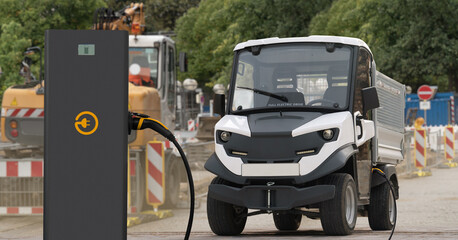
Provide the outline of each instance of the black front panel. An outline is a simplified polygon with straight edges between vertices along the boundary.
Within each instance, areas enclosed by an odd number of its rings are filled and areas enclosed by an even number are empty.
[[[49,240],[73,240],[108,239],[113,240],[126,238],[126,223],[127,201],[126,197],[127,163],[127,80],[128,34],[124,31],[96,31],[50,30],[46,32],[45,134],[45,166],[44,239]]]
[[[326,142],[335,141],[337,138],[339,133],[338,129],[334,128],[335,134],[331,140],[325,140],[322,136],[322,131],[313,132],[295,137],[280,135],[277,136],[273,135],[262,137],[249,137],[238,134],[232,133],[229,142],[222,142],[220,138],[217,141],[223,145],[227,155],[234,157],[240,157],[244,163],[287,163],[298,162],[303,157],[318,154],[322,147]],[[246,156],[240,155],[240,153],[246,153]]]

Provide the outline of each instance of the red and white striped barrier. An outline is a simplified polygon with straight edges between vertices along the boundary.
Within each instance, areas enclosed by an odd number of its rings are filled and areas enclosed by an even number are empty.
[[[423,129],[416,129],[414,133],[415,143],[415,150],[416,148],[415,155],[415,166],[420,169],[420,170],[426,166],[426,131]]]
[[[0,164],[0,177],[43,177],[43,161],[1,161]]]
[[[451,121],[451,124],[454,125],[455,123],[455,113],[454,100],[454,96],[450,96],[451,103],[450,104]]]
[[[188,127],[188,131],[194,131],[196,130],[196,126],[195,121],[196,120],[190,119],[187,121]]]
[[[10,161],[0,161],[0,177],[14,178],[23,177],[43,177],[43,161]],[[43,214],[43,206],[0,206],[0,215],[26,215]]]
[[[0,215],[26,215],[39,214],[43,214],[43,207],[0,207]]]
[[[2,111],[2,116],[11,117],[31,118],[35,118],[44,117],[44,109],[34,108],[23,108],[19,109],[10,109],[6,110],[6,114],[3,115],[4,111]]]
[[[451,161],[454,159],[455,155],[455,139],[454,128],[451,126],[449,126],[444,128],[444,135],[445,151],[445,156],[446,160]]]
[[[137,208],[136,206],[132,206],[131,193],[132,186],[131,185],[131,180],[130,182],[131,177],[136,177],[136,160],[130,160],[129,158],[128,171],[128,192],[128,214],[135,213],[137,213]]]
[[[165,177],[164,172],[165,168],[164,163],[164,150],[163,143],[159,141],[152,141],[147,143],[146,154],[147,154],[146,161],[147,161],[146,165],[147,167],[146,171],[147,179],[146,177],[147,193],[147,203],[155,207],[156,208],[160,205],[164,203],[165,193]]]

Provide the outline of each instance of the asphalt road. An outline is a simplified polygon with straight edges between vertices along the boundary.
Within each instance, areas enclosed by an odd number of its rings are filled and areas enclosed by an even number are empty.
[[[432,169],[432,176],[427,177],[410,179],[404,178],[400,179],[400,198],[398,202],[398,220],[395,233],[392,239],[458,239],[458,168],[451,169]],[[271,215],[261,215],[250,217],[242,235],[235,237],[218,237],[211,232],[206,219],[205,198],[201,198],[201,205],[196,211],[191,239],[313,239],[388,239],[390,232],[386,231],[374,232],[370,230],[367,219],[363,217],[358,218],[356,229],[353,235],[342,237],[324,236],[319,220],[312,220],[304,217],[299,231],[289,232],[281,232],[276,230]],[[174,210],[174,217],[135,226],[128,229],[128,240],[182,239],[188,218],[188,211],[184,209]],[[41,217],[0,217],[0,239],[16,239],[37,240],[42,239],[42,224]]]

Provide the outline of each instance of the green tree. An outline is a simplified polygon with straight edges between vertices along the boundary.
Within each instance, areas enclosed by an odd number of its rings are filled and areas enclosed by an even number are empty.
[[[338,0],[332,4],[330,9],[319,14],[311,21],[310,30],[313,34],[324,34],[350,36],[360,38],[367,42],[374,54],[378,69],[403,83],[411,85],[415,89],[425,83],[439,85],[439,90],[458,90],[458,20],[456,16],[458,9],[458,0],[440,0],[436,1],[420,0],[387,0],[383,1],[371,0],[364,1],[352,0]]]
[[[12,84],[22,82],[21,78],[19,77],[20,63],[23,57],[23,53],[27,47],[34,46],[38,46],[44,49],[44,31],[48,29],[90,29],[95,9],[106,5],[103,0],[74,0],[70,1],[64,0],[1,0],[0,9],[0,26],[2,26],[0,33],[1,43],[0,51],[2,54],[0,58],[0,66],[2,67],[3,73],[0,79],[0,85],[2,88],[1,95],[3,92],[4,88]],[[35,76],[39,76],[39,64],[32,65],[32,70]],[[38,62],[39,58],[37,53],[32,59]]]
[[[3,73],[1,77],[0,86],[1,93],[9,86],[17,83],[21,81],[21,78],[19,74],[19,64],[23,58],[22,54],[25,48],[29,47],[31,41],[21,36],[24,34],[25,28],[18,23],[13,21],[7,24],[3,24],[1,27],[2,34],[0,36],[0,65],[2,68]]]
[[[233,49],[237,43],[251,39],[271,37],[285,37],[304,36],[308,35],[308,26],[311,19],[317,13],[328,8],[332,1],[311,0],[307,1],[283,0],[254,0],[250,1],[238,0],[215,0],[211,1],[202,1],[197,8],[191,8],[183,17],[178,20],[176,29],[177,37],[177,44],[181,51],[189,52],[189,73],[179,75],[180,80],[190,76],[209,87],[217,83],[227,84],[230,76],[232,61]]]
[[[173,31],[175,27],[177,19],[183,15],[190,8],[198,6],[200,0],[146,0],[145,2],[146,10],[145,8],[147,18],[146,19],[147,26],[149,26],[152,31]]]

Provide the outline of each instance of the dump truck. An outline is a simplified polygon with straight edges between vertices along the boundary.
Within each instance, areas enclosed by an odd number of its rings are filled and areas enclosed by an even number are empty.
[[[374,230],[385,230],[392,229],[396,219],[395,202],[399,197],[399,186],[395,165],[403,161],[404,109],[405,86],[377,71],[373,55],[367,44],[360,39],[334,36],[310,36],[291,38],[272,38],[251,40],[237,44],[234,49],[234,60],[227,103],[221,95],[215,98],[216,111],[224,116],[215,126],[215,153],[206,161],[205,168],[216,175],[208,188],[207,213],[209,224],[213,232],[218,235],[237,235],[243,231],[248,216],[267,213],[272,215],[277,230],[298,230],[303,215],[313,219],[320,219],[324,232],[329,235],[350,235],[355,227],[357,216],[368,216],[370,227]]]
[[[24,213],[42,213],[43,195],[43,167],[44,115],[44,81],[38,81],[10,87],[4,92],[2,104],[1,129],[2,141],[12,143],[1,146],[7,158],[0,160],[0,170],[3,166],[7,171],[0,175],[0,214],[5,213],[19,214]],[[129,111],[148,115],[153,118],[161,121],[170,129],[175,129],[176,93],[176,76],[177,60],[175,43],[169,36],[163,35],[145,34],[143,3],[133,3],[118,11],[103,8],[95,10],[93,30],[124,30],[129,31]],[[153,208],[148,198],[162,198],[158,196],[152,197],[146,186],[148,178],[147,163],[145,163],[147,143],[156,139],[164,142],[165,153],[165,169],[164,173],[165,195],[162,199],[165,207],[174,207],[179,203],[180,187],[180,180],[185,181],[184,167],[181,163],[178,152],[173,150],[172,144],[151,131],[133,131],[129,137],[129,164],[131,177],[130,200],[131,205],[130,212],[139,212],[143,210]],[[186,55],[181,53],[180,69],[186,71]],[[110,91],[110,84],[108,81],[106,91]]]

